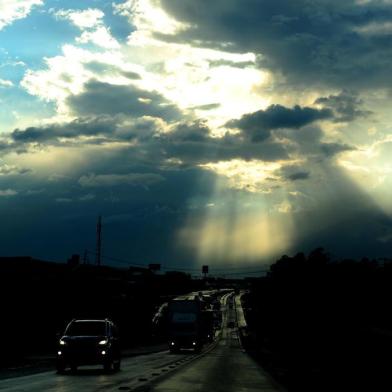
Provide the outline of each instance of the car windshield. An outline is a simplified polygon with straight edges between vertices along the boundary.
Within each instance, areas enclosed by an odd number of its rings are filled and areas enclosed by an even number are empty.
[[[71,336],[100,336],[106,334],[105,322],[99,321],[82,321],[78,322],[74,322],[68,327],[66,331],[66,335]]]

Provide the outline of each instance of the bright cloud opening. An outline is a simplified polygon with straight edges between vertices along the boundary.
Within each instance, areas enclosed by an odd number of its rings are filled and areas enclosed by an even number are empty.
[[[43,0],[2,0],[0,3],[0,31],[6,26],[12,23],[16,20],[24,18],[28,15],[35,6],[43,5]]]

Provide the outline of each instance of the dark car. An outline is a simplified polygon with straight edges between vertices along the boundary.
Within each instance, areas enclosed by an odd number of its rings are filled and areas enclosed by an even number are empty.
[[[68,325],[63,335],[58,342],[57,357],[56,367],[58,372],[62,373],[68,365],[72,371],[76,371],[77,367],[83,365],[102,365],[106,371],[110,371],[111,369],[120,370],[121,357],[118,333],[117,329],[112,321],[106,319],[104,320],[72,320]]]

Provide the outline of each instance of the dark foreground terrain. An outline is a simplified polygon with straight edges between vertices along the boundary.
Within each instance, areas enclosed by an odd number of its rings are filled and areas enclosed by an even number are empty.
[[[239,281],[233,284],[245,315],[247,327],[243,329],[241,320],[238,330],[244,349],[288,391],[392,391],[392,357],[392,260],[333,260],[323,249],[317,249],[306,256],[301,253],[293,257],[284,256],[273,264],[265,277],[246,279],[238,286]],[[206,280],[192,280],[187,274],[175,273],[156,275],[149,270],[135,269],[124,270],[105,267],[48,263],[30,259],[2,261],[1,268],[0,294],[3,301],[1,335],[3,339],[0,363],[1,368],[36,366],[43,357],[43,370],[48,369],[47,355],[54,352],[57,340],[56,336],[72,318],[85,317],[112,318],[120,328],[121,340],[125,350],[136,346],[153,347],[166,340],[164,324],[154,330],[153,315],[162,303],[179,294],[202,289],[213,282]],[[192,379],[201,377],[203,366],[216,387],[220,385],[210,367],[221,365],[212,361],[220,351],[226,360],[234,353],[225,347],[231,346],[230,327],[221,332],[224,338],[210,355],[196,372],[189,375]],[[181,386],[184,379],[180,372],[176,383]],[[234,382],[246,381],[247,373]],[[235,343],[236,357],[242,348]],[[31,358],[35,358],[36,363],[31,364]],[[174,384],[166,384],[169,390]],[[21,370],[20,375],[29,373]]]
[[[204,282],[193,280],[184,273],[170,273],[158,276],[147,269],[137,268],[122,269],[90,265],[51,263],[27,258],[0,258],[0,280],[1,320],[0,333],[3,339],[0,355],[0,368],[21,367],[28,367],[47,363],[47,358],[54,354],[57,346],[58,334],[63,332],[68,322],[74,318],[110,318],[118,325],[123,348],[160,343],[162,339],[158,336],[154,337],[151,320],[158,306],[163,302],[179,294],[199,289]]]
[[[328,391],[349,390],[388,391],[392,390],[391,356],[392,352],[392,314],[391,310],[392,290],[392,262],[387,260],[370,260],[364,259],[360,261],[346,260],[334,261],[321,249],[317,249],[307,257],[301,253],[293,257],[284,256],[272,266],[267,277],[253,280],[250,292],[244,295],[242,299],[248,324],[248,331],[244,333],[243,340],[248,351],[283,384],[291,391]]]

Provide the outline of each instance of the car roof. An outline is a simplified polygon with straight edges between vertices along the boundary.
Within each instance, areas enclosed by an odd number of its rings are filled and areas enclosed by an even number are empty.
[[[100,319],[74,319],[73,322],[110,322],[109,320],[105,319],[104,320]]]

